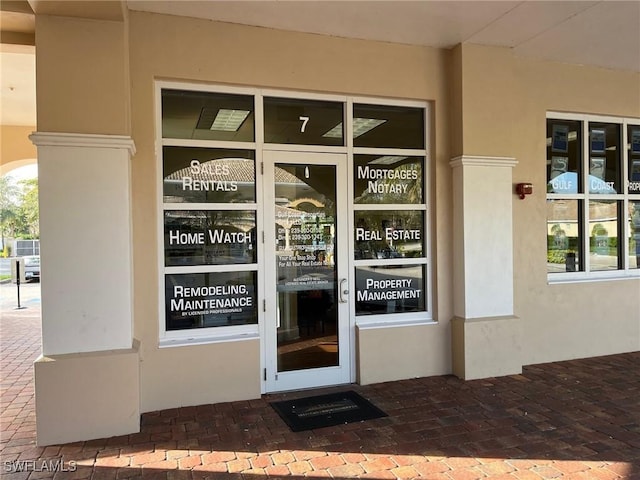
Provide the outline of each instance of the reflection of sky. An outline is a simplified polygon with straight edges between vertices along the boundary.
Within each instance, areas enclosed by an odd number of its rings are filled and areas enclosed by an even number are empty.
[[[566,172],[551,179],[548,183],[547,189],[548,193],[571,194],[578,193],[578,177],[576,172]],[[612,182],[607,182],[593,175],[589,175],[588,180],[589,193],[594,194],[617,194],[616,190],[612,186]]]

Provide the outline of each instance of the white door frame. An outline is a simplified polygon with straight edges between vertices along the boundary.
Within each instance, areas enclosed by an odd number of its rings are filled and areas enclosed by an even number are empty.
[[[263,378],[265,392],[271,392],[304,389],[332,385],[351,383],[353,378],[353,348],[354,326],[350,315],[352,300],[348,294],[350,281],[349,241],[348,157],[347,153],[333,153],[263,150],[264,174],[263,222],[265,234],[265,260],[263,264],[264,272],[262,277],[265,287],[265,304],[263,345],[265,374]],[[338,320],[339,366],[283,372],[277,372],[277,315],[278,299],[276,277],[277,268],[273,249],[276,241],[274,176],[276,163],[283,163],[317,165],[332,165],[336,167],[336,235],[337,239],[335,260],[337,269],[338,289],[343,285],[345,303],[338,302]]]

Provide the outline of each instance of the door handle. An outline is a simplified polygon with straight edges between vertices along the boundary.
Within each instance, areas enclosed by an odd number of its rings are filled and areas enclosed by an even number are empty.
[[[343,288],[344,283],[348,281],[347,280],[346,278],[340,280],[339,285],[339,302],[342,303],[347,303],[348,300],[344,297],[349,294],[349,293],[348,289]]]

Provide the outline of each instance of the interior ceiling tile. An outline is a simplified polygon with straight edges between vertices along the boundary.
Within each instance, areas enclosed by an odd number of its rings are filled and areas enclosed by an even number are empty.
[[[626,2],[606,1],[586,10],[530,40],[514,48],[516,54],[569,63],[588,65],[595,65],[608,68],[640,71],[640,2]]]
[[[485,45],[494,45],[510,47],[515,47],[542,34],[546,31],[564,22],[568,19],[596,5],[599,1],[562,1],[546,2],[528,1],[520,4],[468,39],[468,42]]]

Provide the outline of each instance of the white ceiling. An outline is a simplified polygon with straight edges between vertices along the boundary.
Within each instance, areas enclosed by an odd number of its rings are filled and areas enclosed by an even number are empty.
[[[448,48],[460,43],[470,43],[511,47],[516,54],[570,63],[595,65],[607,68],[640,71],[640,1],[531,1],[365,1],[198,1],[184,0],[172,1],[128,0],[129,9],[210,19],[242,24],[344,37]]]
[[[447,48],[464,42],[513,48],[514,54],[568,63],[593,65],[607,68],[640,72],[640,1],[561,1],[430,1],[370,0],[350,1],[290,1],[268,0],[257,1],[127,0],[129,10],[135,10],[194,17],[272,28],[344,37]],[[0,54],[1,80],[1,106],[0,121],[6,125],[35,125],[35,62],[33,51],[17,51],[4,45]]]

